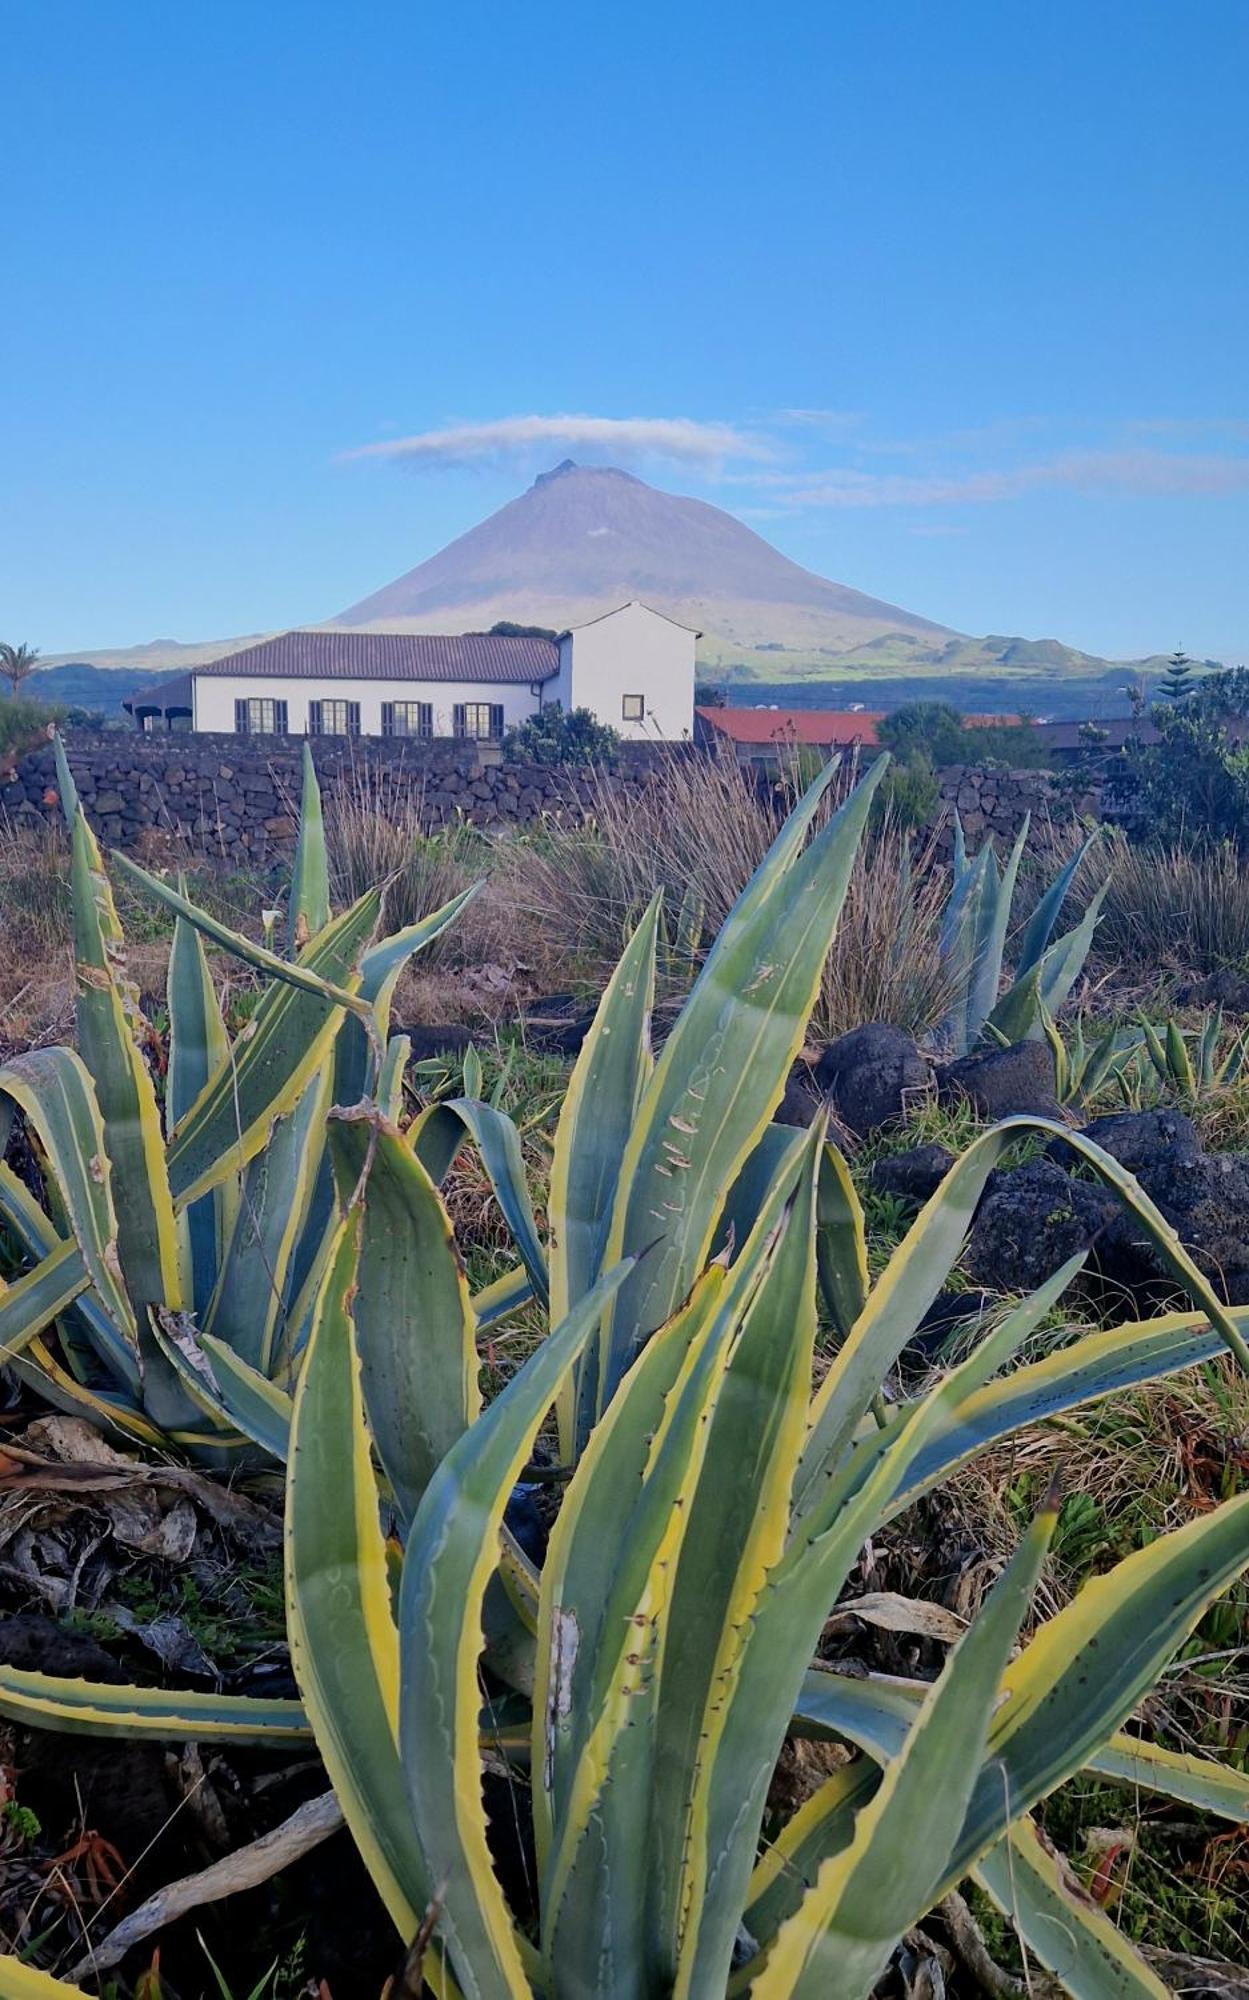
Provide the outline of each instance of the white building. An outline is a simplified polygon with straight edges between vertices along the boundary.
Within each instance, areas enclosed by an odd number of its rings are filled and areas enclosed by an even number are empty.
[[[696,633],[633,601],[557,638],[499,633],[454,636],[321,630],[287,632],[163,683],[125,703],[141,728],[187,725],[198,732],[265,735],[454,737],[490,741],[549,704],[585,709],[627,738],[680,740],[693,732]]]

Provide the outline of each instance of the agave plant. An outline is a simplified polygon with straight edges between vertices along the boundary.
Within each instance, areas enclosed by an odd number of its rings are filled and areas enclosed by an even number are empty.
[[[1055,1519],[1050,1501],[932,1685],[852,1680],[812,1664],[827,1614],[842,1599],[865,1541],[980,1452],[1028,1424],[1227,1352],[1246,1366],[1246,1315],[1225,1309],[1132,1177],[1078,1133],[1063,1137],[1132,1210],[1197,1308],[1094,1335],[1020,1366],[1016,1357],[1081,1267],[1076,1258],[999,1322],[957,1367],[907,1402],[884,1401],[893,1366],[956,1260],[987,1177],[1018,1137],[1056,1126],[1017,1117],[975,1139],[870,1287],[861,1209],[818,1128],[799,1134],[769,1125],[812,998],[877,770],[803,851],[821,788],[815,786],[734,909],[657,1063],[647,1045],[657,910],[631,939],[577,1062],[555,1136],[548,1242],[528,1244],[534,1289],[550,1297],[550,1332],[487,1408],[478,1395],[475,1319],[435,1171],[453,1137],[437,1104],[403,1128],[379,1101],[338,1108],[326,1119],[336,1214],[292,1411],[286,1509],[286,1610],[300,1703],[88,1685],[0,1668],[0,1711],[45,1726],[284,1742],[313,1733],[361,1853],[404,1941],[422,1940],[429,1986],[447,1996],[868,1995],[902,1933],[969,1873],[1010,1912],[1028,1945],[1074,1994],[1166,1992],[1105,1916],[1075,1895],[1029,1815],[1043,1797],[1079,1769],[1239,1820],[1249,1814],[1249,1780],[1211,1760],[1169,1752],[1129,1727],[1145,1694],[1216,1595],[1249,1564],[1249,1495],[1228,1502],[1121,1562],[1017,1648]],[[506,1505],[552,1411],[568,1481],[540,1572],[507,1534]],[[832,1734],[862,1748],[781,1828],[767,1822],[769,1779],[789,1733]],[[529,1907],[511,1909],[494,1868],[482,1787],[485,1770],[509,1774],[522,1849],[532,1820]],[[815,1387],[821,1299],[841,1338]]]
[[[373,889],[342,915],[331,915],[320,796],[307,754],[285,959],[225,928],[175,890],[119,856],[117,866],[176,913],[168,982],[169,1042],[163,1108],[147,1055],[155,1040],[126,972],[124,939],[108,878],[58,740],[59,784],[72,839],[72,897],[79,1047],[38,1049],[0,1067],[4,1136],[16,1108],[37,1151],[47,1198],[41,1203],[10,1167],[0,1163],[0,1216],[13,1249],[11,1282],[0,1286],[0,1356],[43,1396],[145,1444],[164,1443],[216,1455],[271,1441],[297,1370],[334,1217],[324,1138],[326,1108],[369,1091],[393,1105],[408,1050],[403,1037],[386,1042],[391,998],[402,966],[454,920],[466,896],[375,944],[382,892]],[[210,974],[205,938],[249,964],[267,980],[246,1027],[231,1042]]]
[[[1066,1040],[1046,1006],[1042,1005],[1040,1015],[1043,1034],[1053,1053],[1055,1069],[1055,1095],[1060,1103],[1084,1111],[1102,1088],[1113,1083],[1122,1087],[1134,1064],[1143,1040],[1140,1030],[1113,1024],[1096,1037],[1088,1036],[1083,1015],[1076,1020],[1071,1035]]]
[[[1154,1076],[1163,1088],[1175,1091],[1192,1100],[1221,1089],[1229,1088],[1241,1078],[1249,1052],[1249,1028],[1232,1035],[1226,1047],[1221,1046],[1223,1039],[1223,1013],[1221,1007],[1207,1017],[1200,1031],[1190,1039],[1172,1017],[1160,1028],[1142,1016],[1139,1033],[1147,1051]]]
[[[1108,882],[1101,885],[1076,928],[1055,940],[1054,933],[1071,885],[1099,830],[1089,835],[1040,898],[1020,941],[1012,985],[999,997],[1012,907],[1020,863],[1029,836],[1030,818],[1026,817],[1004,868],[1000,869],[990,840],[973,859],[968,857],[961,819],[955,812],[952,884],[939,939],[941,959],[951,979],[955,998],[940,1032],[958,1057],[968,1053],[983,1036],[1008,1042],[1041,1038],[1044,1014],[1056,1016],[1086,963]]]

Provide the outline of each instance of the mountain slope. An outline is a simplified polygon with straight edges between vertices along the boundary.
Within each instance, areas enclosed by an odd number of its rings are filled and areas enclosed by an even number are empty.
[[[804,570],[731,515],[706,503],[660,491],[619,469],[579,467],[567,460],[518,497],[410,572],[339,615],[342,625],[458,630],[507,618],[562,628],[635,597],[739,651],[757,648],[841,652],[896,634],[920,650],[937,649],[959,636],[940,625]]]

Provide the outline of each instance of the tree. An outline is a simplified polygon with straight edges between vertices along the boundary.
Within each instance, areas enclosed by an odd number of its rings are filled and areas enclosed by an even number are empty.
[[[1199,682],[1194,663],[1181,648],[1177,648],[1169,658],[1159,689],[1160,694],[1166,699],[1175,703],[1190,694]]]
[[[1233,842],[1243,856],[1249,853],[1249,731],[1249,669],[1243,667],[1200,676],[1184,699],[1155,704],[1151,717],[1159,740],[1153,744],[1129,743],[1124,753],[1141,809],[1138,837],[1168,843]]]
[[[540,713],[509,729],[504,739],[504,756],[509,761],[547,765],[612,763],[620,743],[619,733],[609,726],[598,722],[590,710],[581,707],[566,713],[558,704],[548,704]]]
[[[16,645],[0,642],[0,676],[8,680],[12,697],[16,699],[23,684],[36,669],[39,654],[37,650],[24,644]]]

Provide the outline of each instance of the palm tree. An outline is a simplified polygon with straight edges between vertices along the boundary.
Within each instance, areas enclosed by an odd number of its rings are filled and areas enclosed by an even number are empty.
[[[38,650],[24,644],[15,645],[0,642],[0,676],[8,680],[12,696],[17,699],[22,685],[35,670],[39,657]]]

